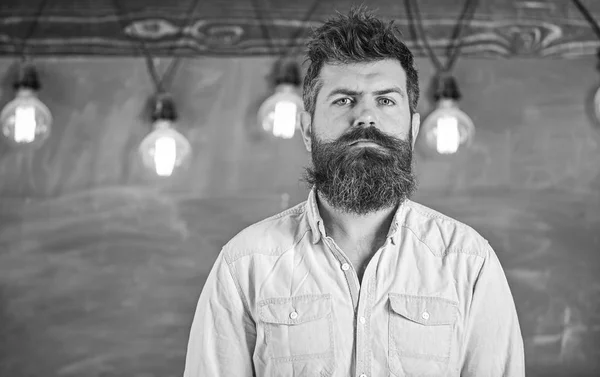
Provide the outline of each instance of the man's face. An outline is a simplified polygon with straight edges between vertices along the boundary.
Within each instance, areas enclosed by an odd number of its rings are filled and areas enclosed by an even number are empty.
[[[325,65],[321,72],[322,87],[317,97],[314,115],[302,114],[302,131],[305,143],[312,155],[313,169],[307,169],[307,178],[332,205],[343,211],[359,214],[364,214],[396,205],[409,196],[414,188],[415,182],[411,171],[412,149],[419,128],[419,114],[414,114],[411,118],[406,88],[406,75],[399,62],[390,59],[376,62],[342,65]]]

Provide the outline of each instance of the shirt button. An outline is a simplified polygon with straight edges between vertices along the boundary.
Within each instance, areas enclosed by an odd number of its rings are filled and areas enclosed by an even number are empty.
[[[365,317],[361,316],[359,319],[359,321],[361,324],[365,324],[366,322],[366,321]]]
[[[422,317],[424,320],[428,320],[430,318],[430,314],[426,311],[422,313]]]
[[[292,320],[294,320],[298,317],[298,313],[294,311],[295,312],[291,312],[289,316]]]
[[[349,270],[350,266],[348,263],[343,263],[341,267],[342,269],[342,270],[346,271]]]

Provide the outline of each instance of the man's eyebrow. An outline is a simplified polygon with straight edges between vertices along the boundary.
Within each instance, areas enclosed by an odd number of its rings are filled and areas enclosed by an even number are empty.
[[[405,97],[405,91],[399,87],[395,86],[393,87],[384,89],[373,92],[376,95],[383,95],[391,93],[396,93],[401,96],[404,97]]]
[[[361,94],[364,92],[361,92],[345,88],[336,88],[327,95],[327,99],[330,99],[335,96],[338,95],[356,96]],[[395,93],[403,97],[406,97],[405,91],[399,87],[395,86],[389,88],[378,90],[373,92],[374,95],[383,95],[391,93]]]
[[[345,88],[336,88],[327,95],[327,99],[329,99],[337,95],[357,96],[358,95],[362,93],[357,91]]]

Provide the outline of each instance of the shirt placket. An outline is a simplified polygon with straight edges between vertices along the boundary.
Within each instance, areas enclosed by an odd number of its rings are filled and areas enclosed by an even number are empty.
[[[348,285],[352,302],[353,309],[355,313],[357,309],[359,297],[359,290],[360,288],[357,274],[354,269],[350,262],[345,255],[336,244],[334,240],[331,237],[327,236],[325,238],[325,242],[333,253],[336,258],[340,264],[340,267],[344,274]]]
[[[356,330],[357,341],[356,358],[356,376],[361,377],[371,377],[371,358],[372,353],[371,344],[371,314],[375,299],[376,281],[377,277],[375,271],[378,261],[383,250],[388,245],[386,244],[379,249],[368,263],[363,276],[363,283],[359,293],[359,297],[358,306],[356,314],[357,319]]]
[[[361,289],[357,274],[354,268],[332,238],[326,236],[326,243],[329,247],[340,264],[340,268],[344,272],[349,288],[355,315],[355,321],[354,325],[356,340],[356,348],[354,353],[356,358],[356,365],[355,375],[359,377],[370,377],[371,365],[371,350],[370,345],[371,323],[370,318],[373,305],[375,290],[375,280],[376,276],[373,271],[377,263],[376,261],[385,245],[379,250],[376,253],[368,264],[363,276],[363,283],[366,282]]]

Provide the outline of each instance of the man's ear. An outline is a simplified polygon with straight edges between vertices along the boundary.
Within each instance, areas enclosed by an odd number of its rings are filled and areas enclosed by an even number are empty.
[[[414,149],[417,138],[420,128],[421,121],[420,118],[420,114],[415,112],[412,116],[411,126],[412,136],[412,148]]]
[[[306,111],[302,111],[300,114],[300,122],[301,132],[305,146],[308,152],[311,152],[312,148],[312,119],[310,114]]]

